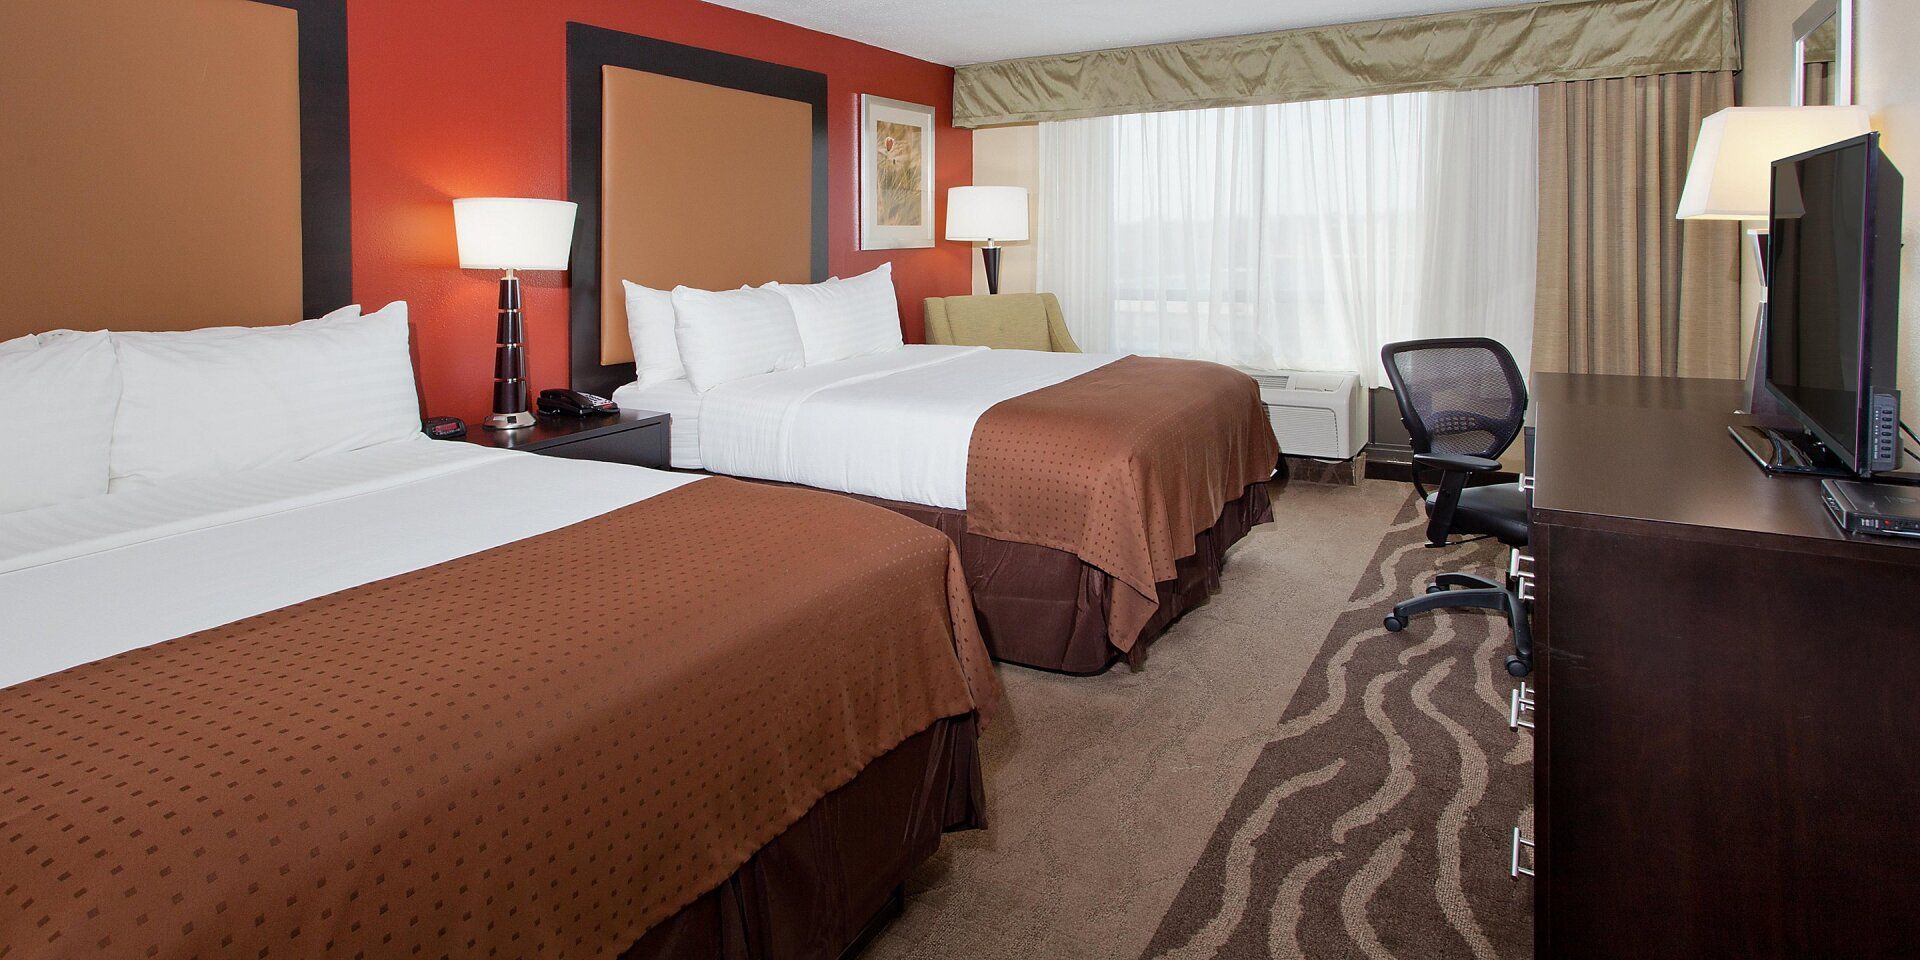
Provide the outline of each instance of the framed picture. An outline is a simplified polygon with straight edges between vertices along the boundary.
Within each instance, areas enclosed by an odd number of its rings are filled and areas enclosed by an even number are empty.
[[[935,189],[935,111],[932,107],[863,94],[861,98],[860,250],[934,247]]]

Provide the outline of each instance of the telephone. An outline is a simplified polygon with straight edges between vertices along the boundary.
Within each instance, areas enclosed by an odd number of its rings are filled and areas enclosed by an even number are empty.
[[[537,401],[537,410],[544,415],[585,417],[591,415],[610,415],[619,413],[619,407],[611,400],[595,395],[568,389],[547,389],[540,392]]]

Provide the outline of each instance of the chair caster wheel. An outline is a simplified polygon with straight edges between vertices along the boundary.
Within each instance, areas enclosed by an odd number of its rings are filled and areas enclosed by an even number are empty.
[[[1509,655],[1506,659],[1505,664],[1507,672],[1512,676],[1518,678],[1527,676],[1531,669],[1530,661],[1523,659],[1516,655]]]
[[[1408,621],[1396,615],[1390,614],[1385,617],[1383,622],[1386,629],[1390,632],[1399,632],[1405,629],[1408,624]]]
[[[1447,587],[1441,585],[1437,584],[1431,584],[1427,587],[1425,593],[1430,594],[1443,593],[1447,591]]]

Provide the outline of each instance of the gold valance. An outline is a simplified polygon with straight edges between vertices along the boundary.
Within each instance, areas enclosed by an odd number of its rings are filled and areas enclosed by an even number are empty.
[[[1343,98],[1422,90],[1480,89],[1565,81],[1740,69],[1736,0],[1562,0],[1555,2],[1297,29],[1270,33],[993,62],[959,67],[954,88],[954,124],[973,127],[1133,113]]]

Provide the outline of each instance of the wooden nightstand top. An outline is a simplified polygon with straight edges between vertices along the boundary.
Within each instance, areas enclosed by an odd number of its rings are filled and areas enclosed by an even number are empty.
[[[535,452],[551,447],[584,440],[592,437],[655,426],[665,427],[671,419],[667,413],[623,408],[616,416],[560,417],[540,415],[536,426],[516,431],[489,430],[481,423],[470,423],[464,441],[490,447]]]

